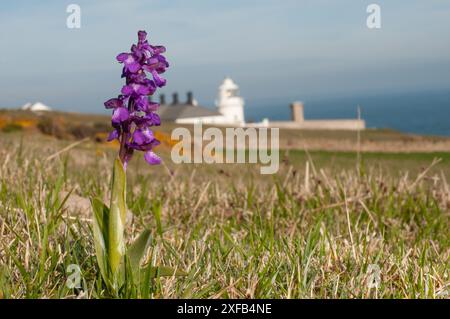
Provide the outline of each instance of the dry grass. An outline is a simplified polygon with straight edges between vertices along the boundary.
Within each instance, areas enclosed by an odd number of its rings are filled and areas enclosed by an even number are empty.
[[[421,162],[394,174],[388,163],[375,159],[378,165],[366,162],[357,168],[355,157],[343,156],[343,166],[329,161],[330,154],[313,153],[308,156],[289,152],[277,176],[260,176],[258,167],[243,165],[204,166],[198,165],[174,166],[167,160],[168,167],[147,167],[141,159],[134,160],[129,170],[128,205],[131,212],[127,235],[130,240],[144,227],[151,229],[154,239],[148,254],[148,262],[182,268],[188,272],[188,276],[180,278],[163,278],[152,281],[150,294],[153,298],[445,298],[450,290],[449,267],[450,247],[449,225],[450,193],[447,179],[449,166],[439,163],[425,171]],[[83,143],[55,157],[50,156],[65,148],[69,143],[42,136],[0,135],[0,296],[6,298],[106,298],[95,260],[91,231],[89,206],[86,201],[92,194],[107,197],[114,150],[89,142]],[[80,265],[83,279],[81,289],[66,288],[67,268],[70,264]],[[380,281],[377,288],[369,284],[377,273],[379,267]],[[139,293],[130,296],[124,293],[123,297],[143,297]],[[161,149],[165,157],[168,150]]]

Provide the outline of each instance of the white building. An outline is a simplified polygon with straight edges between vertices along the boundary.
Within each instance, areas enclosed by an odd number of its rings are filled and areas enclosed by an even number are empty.
[[[21,107],[21,110],[27,110],[35,112],[46,111],[51,111],[53,110],[49,107],[40,102],[35,102],[37,103],[27,103]]]
[[[244,102],[243,98],[239,96],[239,88],[230,77],[226,77],[219,87],[216,103],[216,109],[206,108],[198,105],[190,91],[187,95],[187,99],[185,103],[179,103],[177,92],[173,94],[173,100],[169,105],[165,100],[164,95],[160,95],[160,102],[161,106],[158,112],[163,121],[172,121],[179,124],[200,124],[217,125],[234,127],[238,126],[245,127],[264,127],[294,129],[329,130],[361,130],[365,129],[365,121],[362,119],[334,119],[312,120],[305,120],[304,115],[304,104],[301,102],[295,102],[291,104],[292,121],[269,121],[269,119],[264,119],[260,122],[254,123],[246,123],[244,116]]]
[[[223,82],[221,86],[219,87],[218,98],[216,102],[216,105],[220,113],[224,115],[226,124],[230,124],[245,125],[244,114],[244,102],[243,98],[239,96],[239,87],[235,84],[231,78],[226,77]]]
[[[239,88],[231,79],[227,77],[220,86],[218,92],[218,98],[216,102],[217,109],[206,108],[198,105],[190,91],[187,95],[187,99],[185,103],[180,103],[178,99],[178,94],[174,92],[172,103],[168,104],[166,103],[164,95],[160,95],[160,108],[158,112],[163,121],[173,121],[180,124],[194,124],[198,123],[214,125],[220,125],[241,126],[245,124],[243,107],[244,103],[243,99],[239,96]]]

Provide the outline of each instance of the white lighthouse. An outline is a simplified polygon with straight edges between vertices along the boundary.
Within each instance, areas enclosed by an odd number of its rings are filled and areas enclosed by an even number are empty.
[[[217,107],[220,113],[223,114],[225,122],[228,124],[241,125],[245,124],[244,115],[244,102],[243,98],[239,96],[239,87],[235,84],[231,78],[226,77],[221,85],[220,85],[218,93],[218,98],[216,102]]]

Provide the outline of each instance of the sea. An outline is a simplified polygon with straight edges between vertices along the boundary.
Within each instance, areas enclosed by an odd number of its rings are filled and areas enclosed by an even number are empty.
[[[438,136],[450,136],[450,90],[446,91],[413,93],[398,93],[362,95],[304,99],[305,111],[305,119],[330,119],[357,118],[359,106],[361,116],[366,122],[367,128],[386,128],[414,134]],[[246,121],[258,122],[266,118],[270,120],[290,120],[291,116],[289,105],[291,101],[284,99],[246,101],[245,112]]]

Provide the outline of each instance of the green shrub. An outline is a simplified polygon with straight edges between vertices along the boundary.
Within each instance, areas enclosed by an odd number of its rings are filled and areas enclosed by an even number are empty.
[[[23,128],[20,124],[14,123],[9,123],[2,127],[2,132],[8,133],[13,132],[22,131],[23,129]]]
[[[76,139],[82,139],[88,137],[92,137],[95,135],[95,131],[92,126],[82,124],[80,125],[73,126],[69,128],[69,133]]]
[[[67,137],[67,133],[63,123],[50,117],[45,117],[41,118],[37,125],[38,129],[44,134],[53,136],[59,139],[62,139]]]

